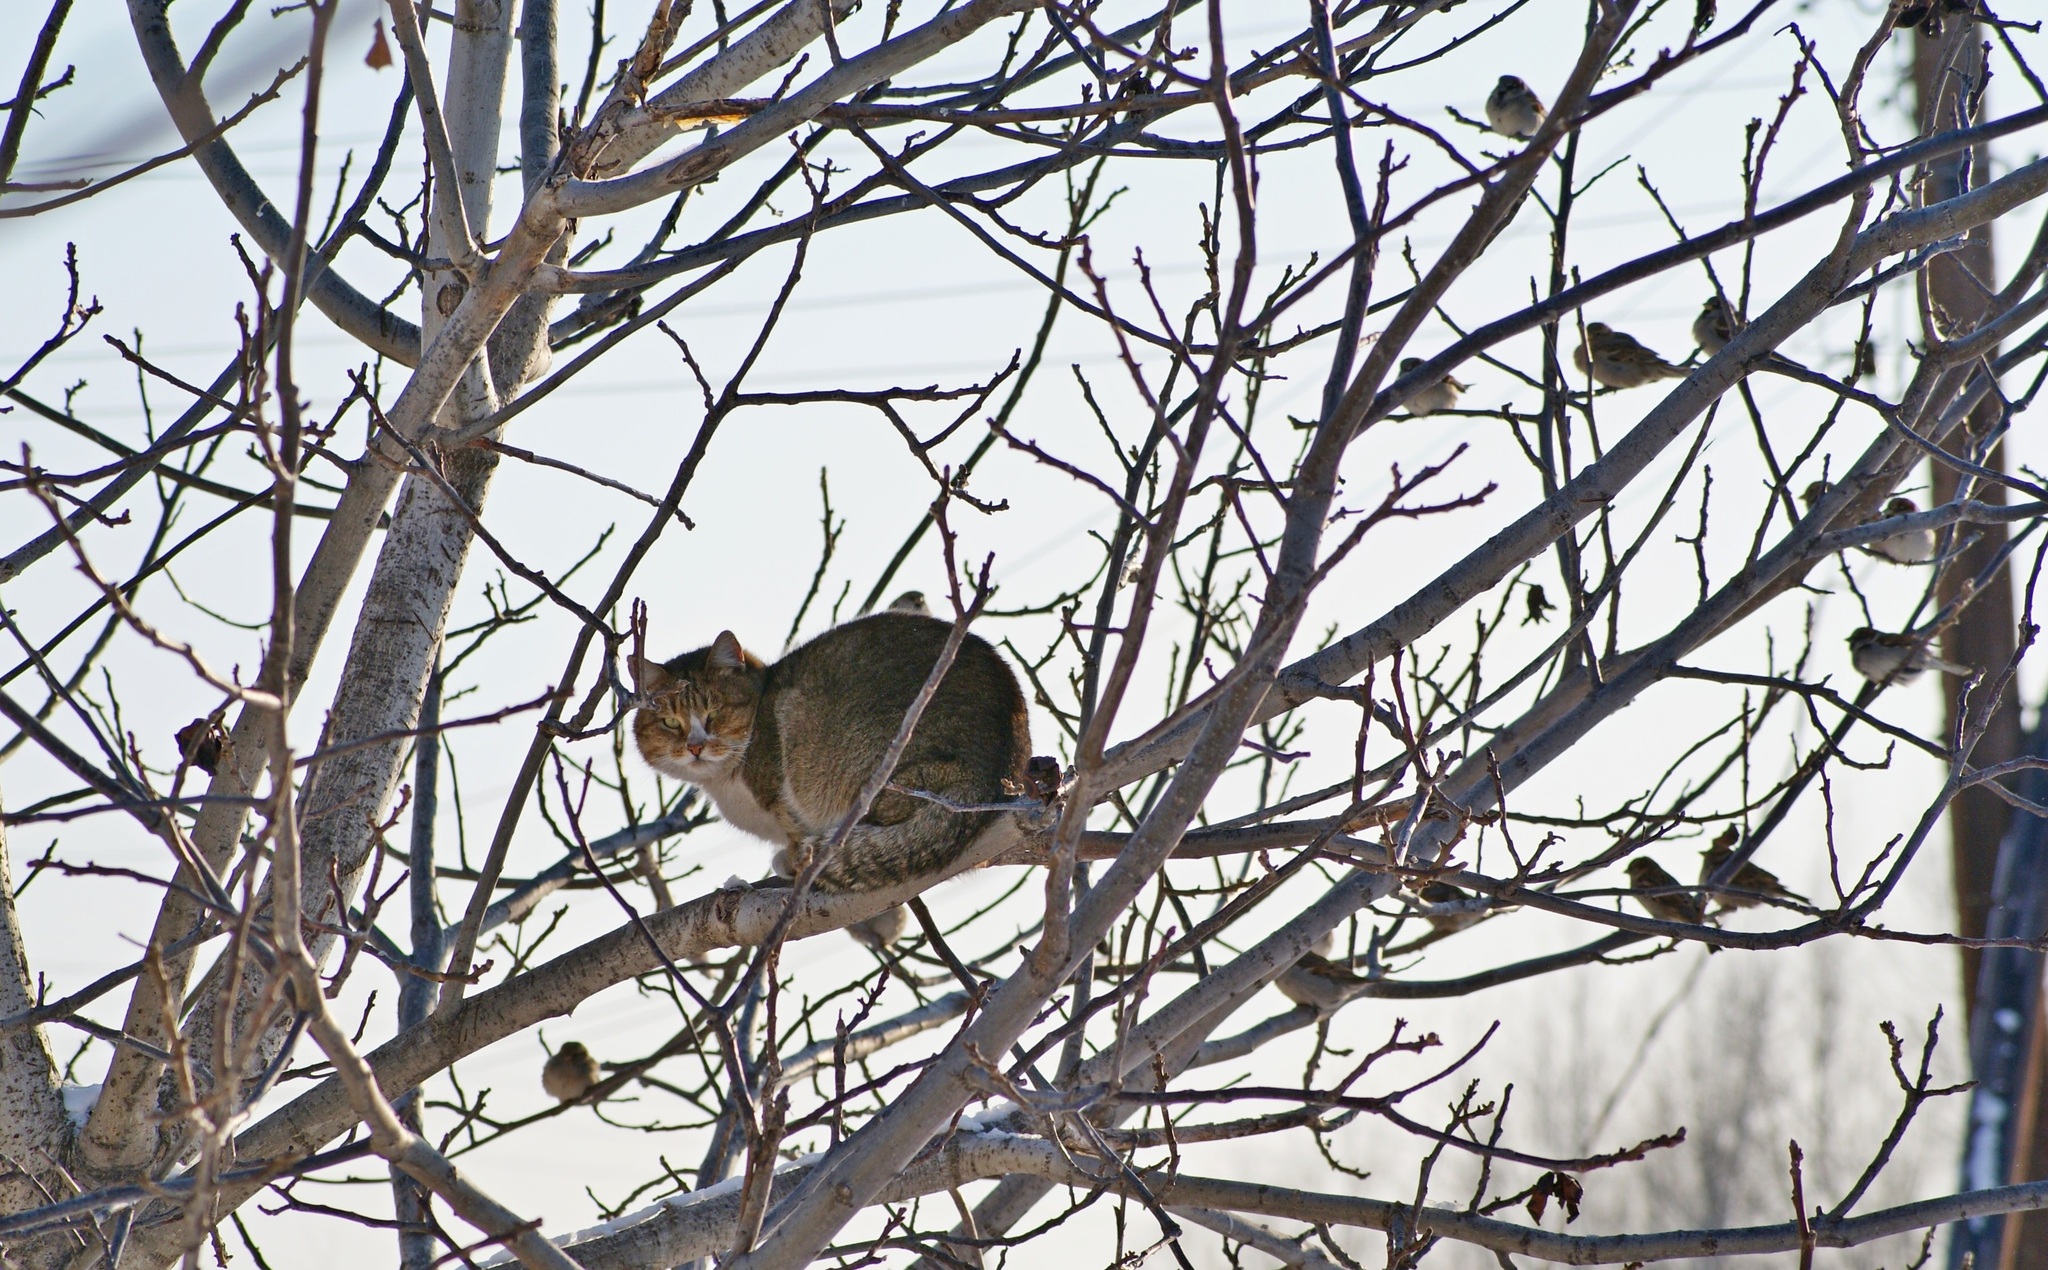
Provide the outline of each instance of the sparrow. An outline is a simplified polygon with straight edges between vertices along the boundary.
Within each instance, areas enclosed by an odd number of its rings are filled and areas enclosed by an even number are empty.
[[[1584,343],[1573,351],[1574,366],[1583,374],[1589,373],[1597,383],[1612,388],[1633,388],[1665,378],[1683,378],[1688,372],[1671,364],[1630,336],[1613,330],[1602,322],[1587,323]]]
[[[1904,6],[1894,18],[1893,27],[1900,30],[1919,27],[1923,35],[1931,39],[1940,37],[1943,31],[1945,14],[1967,14],[1974,8],[1974,0],[1941,0],[1941,4],[1929,3],[1912,3]]]
[[[1646,857],[1636,857],[1627,865],[1635,900],[1652,916],[1664,921],[1698,924],[1704,920],[1704,902],[1696,893],[1684,889],[1678,881],[1654,861]]]
[[[1864,626],[1853,632],[1848,640],[1852,653],[1852,663],[1859,674],[1873,683],[1904,683],[1916,677],[1922,670],[1931,669],[1958,676],[1966,676],[1972,673],[1972,668],[1942,659],[1925,646],[1929,635],[1906,633],[1882,633]]]
[[[1437,382],[1420,388],[1408,398],[1405,407],[1410,418],[1422,417],[1444,412],[1455,408],[1461,395],[1470,387],[1447,373]],[[1402,358],[1399,374],[1405,376],[1423,364],[1423,359],[1414,357]]]
[[[586,1097],[603,1077],[598,1062],[581,1042],[571,1041],[562,1045],[547,1061],[542,1071],[542,1083],[546,1092],[564,1104],[574,1103]]]
[[[1725,885],[1729,889],[1714,895],[1723,908],[1730,909],[1756,906],[1766,898],[1783,899],[1801,903],[1808,903],[1805,897],[1787,889],[1776,876],[1752,862],[1745,862]],[[1703,854],[1700,876],[1702,886],[1731,857],[1740,837],[1740,829],[1730,826]]]
[[[1296,1004],[1310,1006],[1321,1014],[1335,1010],[1364,988],[1369,981],[1330,959],[1328,954],[1334,950],[1334,936],[1326,934],[1313,948],[1274,980],[1274,986],[1285,996]]]
[[[1926,20],[1935,7],[1933,3],[1909,3],[1893,16],[1893,29],[1909,29]]]
[[[1484,909],[1464,908],[1444,913],[1423,913],[1424,918],[1438,935],[1448,935],[1471,927],[1485,916]],[[1462,904],[1470,901],[1473,896],[1457,887],[1439,880],[1432,880],[1417,889],[1416,894],[1424,903],[1434,906],[1444,906]]]
[[[1906,529],[1869,544],[1866,549],[1874,555],[1897,564],[1920,564],[1932,561],[1937,555],[1937,535],[1934,529]],[[1913,514],[1919,510],[1913,500],[1905,497],[1894,497],[1884,505],[1881,515],[1884,519]]]
[[[1526,615],[1521,624],[1525,626],[1533,623],[1540,624],[1546,622],[1548,613],[1558,607],[1549,598],[1542,585],[1531,583],[1526,596]]]
[[[847,934],[869,949],[879,952],[893,945],[905,935],[911,923],[907,906],[897,905],[871,918],[852,924],[845,928]]]
[[[910,590],[901,594],[891,601],[887,607],[887,611],[929,616],[930,612],[924,593],[917,590]]]
[[[1691,330],[1697,346],[1704,353],[1710,356],[1717,354],[1727,345],[1738,326],[1725,299],[1717,294],[1708,297],[1693,322]]]
[[[1809,512],[1831,489],[1830,483],[1823,479],[1816,479],[1808,484],[1801,496],[1801,500]]]
[[[1520,139],[1532,138],[1544,122],[1548,111],[1540,98],[1517,76],[1503,74],[1484,104],[1488,124],[1496,133]]]

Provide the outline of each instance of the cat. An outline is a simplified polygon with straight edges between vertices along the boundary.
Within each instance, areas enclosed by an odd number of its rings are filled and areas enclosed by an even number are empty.
[[[778,845],[777,870],[792,876],[833,833],[888,748],[949,637],[949,623],[900,609],[872,614],[835,627],[769,665],[746,651],[728,630],[708,646],[661,664],[642,659],[634,666],[641,692],[653,698],[636,711],[633,728],[638,751],[653,769],[700,787],[729,824]],[[1025,699],[1009,666],[987,642],[969,633],[922,716],[890,779],[894,786],[934,793],[958,805],[1013,800],[1023,791],[1031,755]],[[834,855],[818,880],[826,890],[872,891],[937,872],[954,862],[1000,812],[953,812],[937,802],[885,788]]]

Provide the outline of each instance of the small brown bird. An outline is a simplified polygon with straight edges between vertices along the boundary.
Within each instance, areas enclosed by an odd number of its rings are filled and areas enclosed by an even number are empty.
[[[1931,39],[1941,37],[1945,15],[1968,14],[1974,7],[1974,0],[1940,0],[1940,3],[1910,3],[1901,8],[1893,21],[1894,29],[1920,28],[1922,34]]]
[[[929,616],[930,612],[924,593],[917,590],[910,590],[901,594],[891,601],[887,607],[888,611],[910,613]]]
[[[1477,906],[1471,906],[1438,913],[1423,913],[1424,918],[1438,935],[1447,935],[1470,928],[1486,915],[1484,909]],[[1462,889],[1440,880],[1434,880],[1424,884],[1416,892],[1419,899],[1430,906],[1468,905],[1474,897]]]
[[[1447,374],[1435,383],[1424,386],[1411,395],[1405,404],[1409,417],[1422,417],[1444,412],[1455,408],[1461,396],[1470,386]],[[1402,358],[1399,374],[1404,377],[1423,364],[1423,359],[1414,357]]]
[[[1823,479],[1816,479],[1808,484],[1801,496],[1801,500],[1810,513],[1817,503],[1830,492],[1832,487],[1829,482]]]
[[[1719,353],[1729,342],[1738,326],[1725,299],[1717,293],[1708,297],[1692,324],[1692,333],[1699,350],[1710,356]]]
[[[1329,959],[1328,954],[1334,950],[1334,937],[1327,935],[1313,949],[1275,978],[1274,985],[1288,999],[1324,1013],[1335,1010],[1364,988],[1369,981],[1353,973],[1347,968]]]
[[[1922,670],[1931,669],[1958,676],[1973,674],[1972,668],[1942,659],[1927,647],[1928,634],[1900,633],[1883,633],[1864,626],[1853,632],[1849,638],[1854,669],[1872,683],[1904,683],[1916,677]]]
[[[581,1042],[571,1041],[562,1045],[547,1061],[542,1071],[542,1083],[546,1092],[565,1104],[577,1102],[587,1096],[602,1079],[602,1073],[597,1061]]]
[[[1513,75],[1503,75],[1485,102],[1485,112],[1489,125],[1496,133],[1520,139],[1533,137],[1545,121],[1547,110],[1543,102],[1525,82]]]
[[[878,952],[892,946],[905,935],[910,925],[910,913],[905,905],[896,905],[872,918],[852,924],[845,928],[847,934],[869,949]]]
[[[1869,544],[1867,550],[1872,554],[1894,563],[1907,565],[1927,563],[1935,559],[1937,552],[1937,533],[1932,528],[1902,530]],[[1886,519],[1913,514],[1919,510],[1912,499],[1904,497],[1893,497],[1882,508],[1882,518]]]
[[[1654,861],[1646,857],[1637,857],[1629,862],[1627,869],[1635,899],[1652,916],[1664,921],[1698,924],[1704,920],[1704,902],[1697,894],[1684,888],[1677,880]]]
[[[1752,861],[1744,863],[1726,884],[1729,889],[1714,895],[1723,907],[1729,909],[1755,906],[1767,898],[1788,900],[1802,904],[1808,902],[1805,897],[1786,888],[1778,878]],[[1740,839],[1740,829],[1730,826],[1703,854],[1700,876],[1702,886],[1731,857]]]
[[[1573,351],[1573,363],[1582,374],[1589,373],[1595,382],[1611,388],[1632,388],[1666,378],[1683,378],[1688,372],[1672,364],[1625,333],[1616,332],[1603,323],[1591,322],[1586,325],[1584,343]]]

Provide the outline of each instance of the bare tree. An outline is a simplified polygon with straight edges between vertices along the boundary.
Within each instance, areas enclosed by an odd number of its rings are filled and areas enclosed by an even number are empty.
[[[15,174],[45,104],[83,90],[59,65],[72,5],[55,0],[27,49],[0,143],[0,218],[65,220],[161,165],[195,167],[240,232],[239,344],[210,381],[111,335],[146,411],[134,436],[77,412],[51,359],[104,323],[86,247],[66,256],[56,320],[0,383],[22,443],[5,462],[10,833],[18,857],[0,899],[0,1249],[24,1268],[226,1263],[228,1228],[266,1265],[244,1209],[392,1229],[407,1270],[451,1259],[602,1270],[850,1264],[986,1265],[1084,1230],[1105,1261],[1261,1257],[1296,1266],[1413,1265],[1441,1246],[1587,1265],[1853,1247],[2048,1204],[2040,1181],[1876,1205],[1885,1170],[1942,1080],[1939,1020],[1905,1020],[1852,1052],[1819,1011],[1812,1070],[1853,1052],[1891,1105],[1850,1170],[1814,1171],[1744,1121],[1799,1061],[1750,1040],[1691,1062],[1644,1039],[1618,1072],[1636,1088],[1711,1087],[1722,1121],[1608,1138],[1613,1098],[1540,1112],[1475,1073],[1504,1038],[1477,1005],[1440,1032],[1359,1008],[1569,982],[1589,993],[1692,945],[1741,952],[2042,949],[2043,932],[1924,929],[1901,887],[1940,885],[1939,827],[1959,796],[2028,810],[2013,689],[2031,649],[2048,488],[1991,460],[2048,375],[2048,170],[2039,29],[1967,0],[1797,16],[1784,4],[1375,0],[1291,7],[1184,3],[653,3],[573,23],[549,0],[388,1],[370,28],[339,0],[258,13],[232,0],[178,32],[167,0],[130,0],[130,32],[179,145],[107,175]],[[949,873],[861,892],[744,881],[689,855],[711,813],[627,752],[633,654],[713,635],[712,604],[649,566],[681,536],[733,552],[714,486],[808,517],[809,459],[733,471],[713,444],[787,412],[859,420],[887,439],[901,544],[849,565],[827,470],[816,559],[765,551],[750,567],[789,576],[788,644],[920,582],[957,646],[970,625],[1002,646],[1031,692],[1041,767]],[[876,222],[962,239],[1035,290],[1030,342],[967,335],[978,369],[936,382],[777,386],[762,371],[812,309],[817,258]],[[586,1108],[648,1148],[643,1176],[578,1235],[489,1182],[488,1163]],[[519,436],[519,415],[596,405],[606,376],[649,347],[666,356],[691,427],[643,471],[606,472],[575,427]],[[513,1111],[463,1072],[601,992],[627,984],[664,1031],[641,1052],[557,1048],[543,1110]],[[62,891],[150,896],[143,945],[51,990],[32,910]],[[1666,198],[1662,174],[1692,155],[1601,158],[1647,109],[1698,112],[1740,156],[1703,209]],[[616,526],[593,544],[533,534],[554,508],[490,495],[511,464],[571,480]],[[1870,81],[1912,28],[1953,81],[1917,119],[1877,101]],[[172,568],[204,554],[268,609],[253,633],[200,623]],[[1688,1170],[1713,1184],[1702,1205],[1643,1203],[1608,1233],[1568,1228],[1597,1193]],[[288,63],[236,110],[207,95],[223,50],[264,24]],[[299,103],[290,190],[260,185],[237,143],[275,100]],[[1002,534],[1080,504],[1095,531],[1027,580]],[[1695,1037],[1736,1036],[1786,995],[1756,958],[1726,1024],[1671,996]],[[1986,664],[1948,635],[1980,599],[2017,597],[2017,631]],[[1736,66],[1777,77],[1765,117],[1716,115],[1703,78]],[[902,907],[909,927],[855,958],[840,931]],[[689,319],[738,292],[759,320],[709,339]],[[342,117],[381,138],[363,170],[321,141]],[[1655,228],[1664,245],[1616,252],[1589,208]],[[1315,1162],[1293,1187],[1247,1164],[1270,1142]],[[1109,359],[1059,374],[1054,331],[1082,331]],[[1409,1172],[1358,1186],[1365,1126]],[[1926,668],[1949,672],[1946,727],[1904,685]],[[1186,218],[1110,227],[1150,187]],[[1152,269],[1195,226],[1189,286]],[[187,698],[208,706],[176,730],[134,722]],[[309,352],[323,322],[353,341],[344,360]],[[946,283],[909,257],[891,271],[912,291]],[[1970,248],[2006,230],[2003,273]]]

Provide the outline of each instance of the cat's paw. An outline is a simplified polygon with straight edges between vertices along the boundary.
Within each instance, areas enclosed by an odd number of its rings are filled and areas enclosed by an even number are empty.
[[[777,876],[787,879],[794,879],[812,860],[824,844],[824,840],[814,836],[808,836],[798,841],[777,849],[771,863],[772,870]]]

